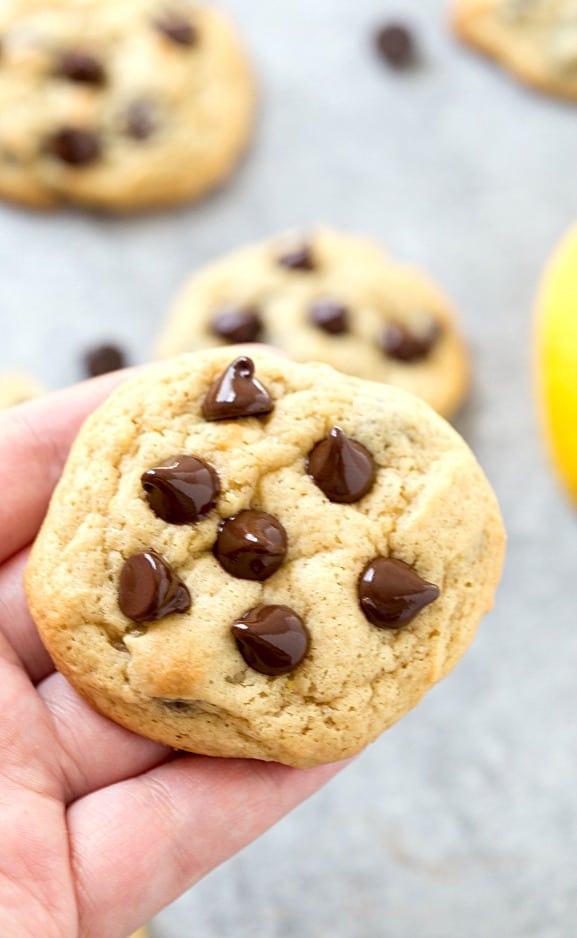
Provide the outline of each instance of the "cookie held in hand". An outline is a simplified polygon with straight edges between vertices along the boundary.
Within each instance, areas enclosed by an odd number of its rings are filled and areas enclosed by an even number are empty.
[[[166,323],[157,348],[161,358],[188,351],[251,342],[265,342],[279,348],[298,362],[321,361],[349,375],[390,383],[415,393],[445,416],[453,414],[462,402],[469,388],[469,355],[448,301],[423,274],[390,258],[378,245],[366,239],[327,229],[319,229],[305,237],[283,236],[236,251],[197,272],[183,290]]]
[[[98,710],[128,728],[179,749],[212,755],[272,760],[303,768],[356,754],[418,702],[455,665],[468,646],[483,614],[491,607],[503,560],[504,533],[495,496],[463,439],[424,403],[399,389],[342,375],[323,365],[295,364],[261,348],[214,349],[150,367],[116,391],[86,422],[75,443],[31,557],[25,580],[32,614],[57,667]]]
[[[182,202],[201,195],[228,176],[246,145],[251,131],[254,106],[253,80],[244,50],[227,18],[212,6],[180,0],[58,0],[9,0],[0,7],[0,196],[38,208],[72,202],[113,211],[125,211]]]

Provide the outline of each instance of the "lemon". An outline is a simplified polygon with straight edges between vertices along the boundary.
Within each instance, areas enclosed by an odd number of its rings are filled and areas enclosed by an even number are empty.
[[[552,460],[562,481],[577,504],[577,226],[569,234],[556,250],[544,277],[538,302],[536,336],[536,364],[539,399],[542,421]]]

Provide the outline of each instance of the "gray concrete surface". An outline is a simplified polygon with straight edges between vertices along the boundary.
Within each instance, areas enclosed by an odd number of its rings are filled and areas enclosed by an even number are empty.
[[[80,354],[95,339],[122,340],[136,362],[147,357],[162,308],[189,269],[227,248],[284,227],[322,221],[379,236],[398,255],[424,266],[441,282],[459,305],[476,357],[476,390],[458,425],[479,456],[500,495],[510,538],[508,563],[495,610],[484,622],[474,647],[456,673],[324,791],[158,917],[154,938],[572,938],[576,935],[577,883],[577,519],[561,496],[543,460],[535,427],[530,376],[531,307],[540,270],[554,241],[577,216],[577,109],[530,94],[455,44],[446,32],[444,0],[379,0],[277,0],[273,3],[231,0],[225,3],[242,23],[262,80],[261,124],[253,149],[231,185],[196,208],[120,221],[79,214],[40,216],[0,208],[0,307],[3,330],[0,365],[27,367],[56,387],[80,376]],[[375,60],[370,46],[372,25],[398,12],[418,26],[426,63],[415,75],[392,75]]]

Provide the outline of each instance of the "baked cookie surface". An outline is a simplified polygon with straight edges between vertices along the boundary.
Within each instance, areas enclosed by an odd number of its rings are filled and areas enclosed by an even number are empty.
[[[180,0],[99,0],[9,0],[0,6],[0,196],[36,207],[51,207],[67,201],[110,210],[128,210],[180,202],[200,195],[228,176],[247,141],[252,123],[254,95],[252,79],[246,56],[228,19],[211,6]]]
[[[481,616],[491,607],[503,560],[504,534],[496,500],[487,480],[463,440],[423,402],[395,388],[344,376],[326,366],[297,364],[255,347],[202,352],[153,366],[115,392],[81,430],[33,551],[25,579],[30,609],[56,665],[97,709],[128,728],[180,749],[217,756],[258,758],[304,767],[345,758],[359,751],[406,712],[457,663],[471,641]]]
[[[456,32],[464,40],[496,60],[505,68],[527,83],[546,93],[560,97],[577,100],[577,3],[573,0],[456,0],[453,17]]]
[[[390,258],[373,241],[321,228],[306,238],[285,235],[237,251],[194,274],[177,300],[158,343],[158,355],[165,358],[181,352],[240,342],[262,341],[279,348],[298,362],[321,361],[341,371],[367,379],[390,383],[417,394],[444,415],[452,414],[463,400],[469,385],[469,358],[446,298],[421,273]]]
[[[41,395],[44,391],[34,378],[25,373],[19,372],[9,372],[5,373],[0,373],[0,410],[5,409],[32,399]]]

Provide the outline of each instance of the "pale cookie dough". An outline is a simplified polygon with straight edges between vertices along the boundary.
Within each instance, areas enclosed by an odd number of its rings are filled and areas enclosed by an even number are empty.
[[[305,236],[278,236],[268,241],[241,249],[197,272],[180,295],[166,323],[156,351],[161,359],[182,352],[241,341],[262,341],[278,347],[296,361],[321,361],[343,372],[372,380],[390,383],[417,394],[445,416],[453,414],[463,400],[469,385],[469,357],[449,304],[437,287],[418,271],[392,259],[373,241],[328,229],[320,229]]]
[[[345,376],[322,364],[299,365],[265,350],[245,348],[214,350],[154,365],[113,393],[81,430],[33,551],[25,581],[31,612],[57,667],[98,710],[134,731],[177,748],[215,756],[257,758],[302,767],[338,760],[358,752],[410,709],[458,662],[470,643],[481,617],[491,608],[503,561],[504,533],[496,499],[480,467],[459,435],[422,401],[396,388]]]
[[[456,0],[453,14],[455,30],[461,38],[493,58],[523,81],[551,95],[577,100],[577,0]]]
[[[51,0],[8,0],[0,6],[0,196],[40,208],[70,202],[115,211],[176,203],[197,197],[227,177],[248,140],[252,124],[254,100],[253,79],[244,51],[227,17],[212,6],[181,0]]]
[[[40,385],[30,376],[24,373],[18,372],[10,372],[8,373],[0,373],[0,410],[5,409],[32,399],[39,396],[44,392]]]

